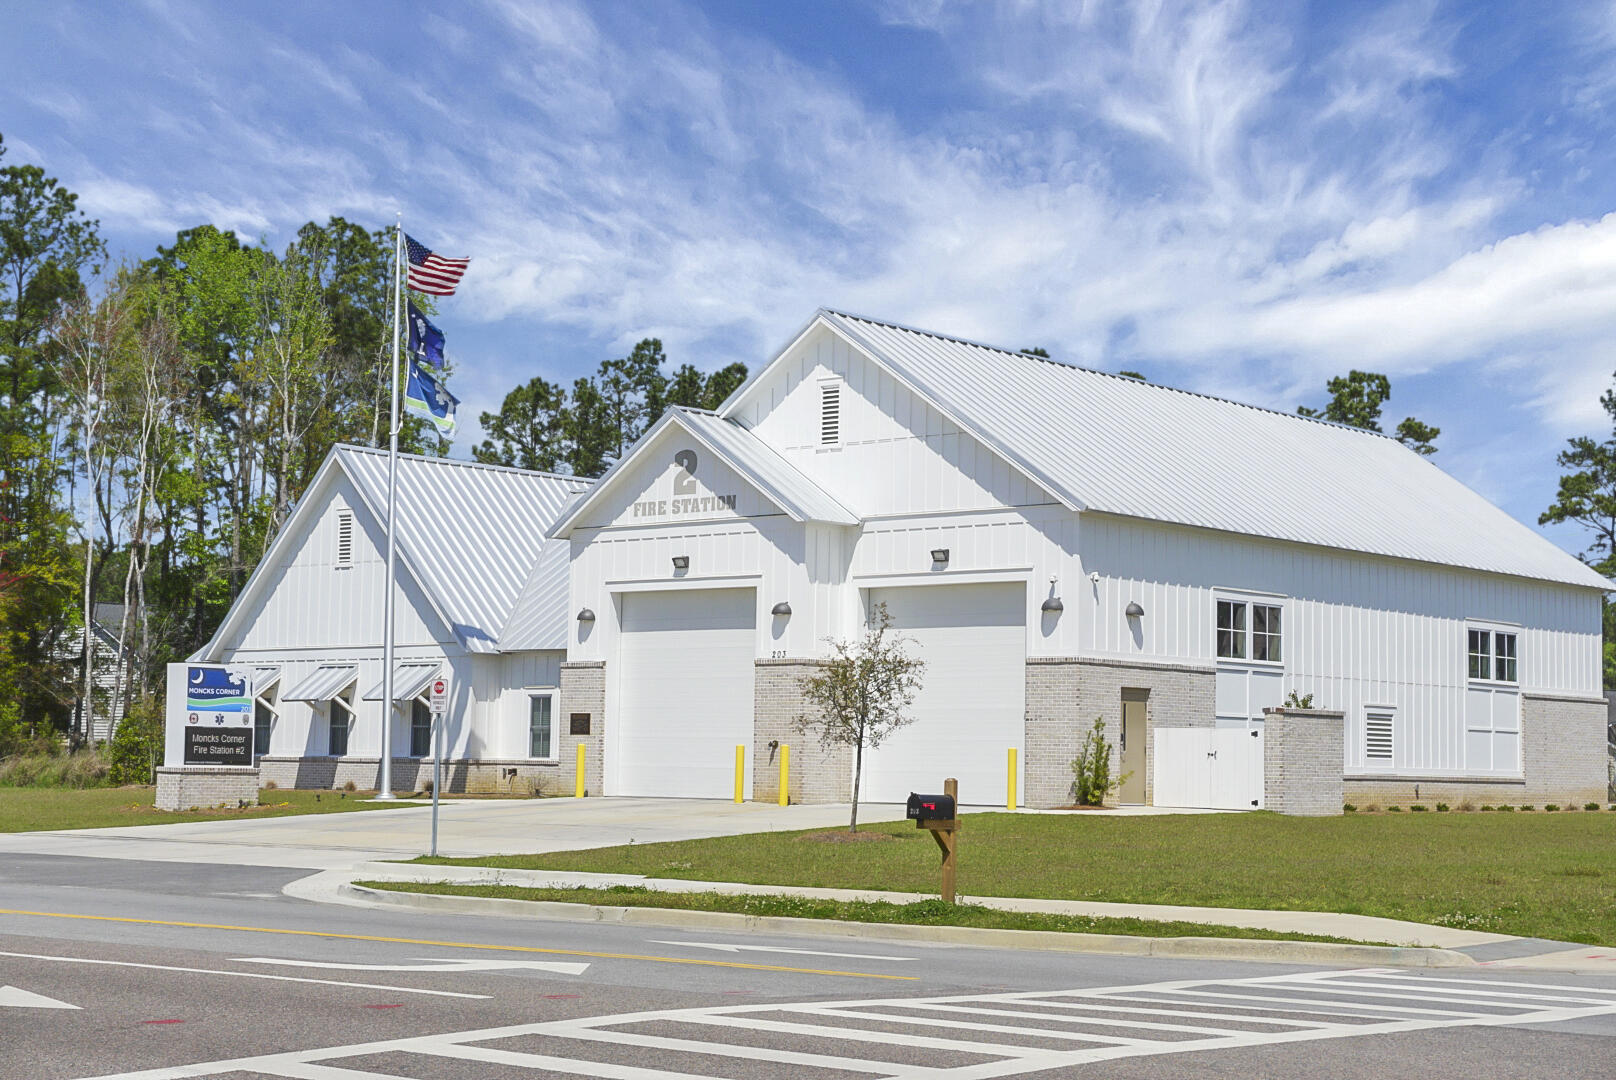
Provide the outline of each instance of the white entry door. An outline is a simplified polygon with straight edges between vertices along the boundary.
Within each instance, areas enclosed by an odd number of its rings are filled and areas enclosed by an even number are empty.
[[[940,792],[944,778],[958,778],[961,803],[1004,806],[1007,794],[1007,750],[1016,748],[1020,774],[1024,731],[1026,586],[1016,583],[870,589],[869,604],[885,603],[899,633],[914,640],[916,653],[928,664],[912,711],[917,720],[898,731],[865,760],[861,799],[879,802],[902,802],[910,792]],[[1024,787],[1018,774],[1018,791]]]
[[[642,796],[732,798],[734,790],[734,751],[737,744],[747,746],[749,774],[754,713],[755,591],[748,589],[625,592],[621,604],[621,633],[616,664],[618,706],[611,752],[615,754],[615,794]]]

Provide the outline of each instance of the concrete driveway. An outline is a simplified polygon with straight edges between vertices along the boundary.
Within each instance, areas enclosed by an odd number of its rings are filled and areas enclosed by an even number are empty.
[[[120,859],[345,870],[371,860],[408,858],[429,851],[430,806],[412,805],[397,809],[248,820],[198,822],[88,830],[0,834],[0,851]],[[764,803],[623,797],[619,798],[519,800],[446,800],[440,805],[439,854],[455,856],[556,851],[769,831],[835,827],[848,821],[848,805],[810,805],[783,807]],[[902,805],[860,805],[860,822],[902,819]]]

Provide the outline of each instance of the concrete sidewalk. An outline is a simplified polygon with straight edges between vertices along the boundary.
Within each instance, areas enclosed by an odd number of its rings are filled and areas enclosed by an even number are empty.
[[[429,851],[430,806],[410,804],[396,808],[328,814],[25,833],[0,833],[0,851],[148,861],[201,862],[322,870],[352,867],[372,860],[409,858]],[[704,838],[747,833],[845,826],[850,809],[846,804],[779,806],[768,803],[622,797],[606,799],[444,800],[440,805],[439,854],[452,857],[534,853]],[[872,822],[902,819],[903,806],[877,804],[860,806],[860,821]]]
[[[961,896],[960,901],[1007,911],[1197,923],[1324,936],[1459,954],[1447,962],[1499,967],[1616,974],[1616,949],[1524,938],[1368,916],[1326,912],[1284,911],[976,896]],[[547,888],[638,886],[659,891],[801,896],[809,898],[905,904],[932,898],[925,894],[650,878],[641,876],[377,862],[303,879],[286,887],[286,894],[309,900],[371,906],[378,902],[394,906],[409,899],[397,893],[365,898],[350,887],[354,881],[449,882]],[[1223,955],[1248,954],[1248,958],[1273,960],[1293,954],[1315,960],[1331,954],[1316,943],[1265,942],[1253,939],[1218,939],[1218,952]],[[457,898],[456,910],[514,914],[524,902]],[[986,943],[984,935],[1030,933],[1025,931],[970,931],[952,935],[948,932],[965,928],[927,927],[932,940]],[[601,909],[562,904],[530,904],[552,917],[568,917],[567,908],[576,907],[576,917],[598,919]],[[660,915],[676,922],[698,913],[651,909],[632,909],[650,923]],[[870,937],[895,928],[893,924],[858,924]],[[429,909],[450,898],[421,896]],[[747,925],[748,916],[725,915],[739,927]],[[827,931],[844,933],[850,924],[833,922]],[[800,932],[814,920],[790,920]],[[1389,952],[1383,962],[1399,962]]]

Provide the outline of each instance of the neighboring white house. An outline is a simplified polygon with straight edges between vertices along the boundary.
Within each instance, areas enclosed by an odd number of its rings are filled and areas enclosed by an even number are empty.
[[[446,757],[454,764],[447,781],[461,787],[525,790],[571,784],[570,758],[563,769],[556,691],[565,648],[566,544],[546,539],[545,530],[570,499],[589,485],[586,480],[435,458],[399,456],[398,574],[392,747],[397,788],[416,788],[429,776],[419,766],[430,757],[427,682],[438,673],[450,677],[452,702]],[[382,648],[387,454],[341,445],[333,450],[214,637],[193,659],[252,667],[261,776],[287,787],[377,786],[381,747]]]
[[[966,803],[1002,803],[1013,749],[1018,793],[1028,805],[1064,805],[1080,738],[1100,716],[1117,746],[1125,801],[1148,801],[1160,728],[1263,729],[1265,712],[1294,692],[1344,716],[1341,759],[1348,801],[1580,802],[1606,795],[1605,702],[1601,689],[1601,577],[1387,436],[1230,402],[823,309],[716,412],[672,409],[591,489],[582,481],[422,458],[402,465],[400,664],[455,673],[454,755],[468,784],[554,774],[524,752],[533,717],[548,710],[550,755],[587,745],[591,793],[730,797],[736,746],[745,747],[744,787],[756,798],[775,797],[779,746],[792,746],[792,799],[845,800],[851,755],[820,750],[792,728],[803,707],[798,680],[882,603],[928,663],[916,719],[867,761],[863,797],[888,801],[957,776]],[[219,633],[198,658],[260,665],[279,689],[265,775],[285,782],[374,784],[380,709],[364,695],[379,679],[383,454],[336,450]],[[344,755],[334,755],[327,731],[345,699],[358,714]],[[342,515],[350,514],[353,567],[341,569]],[[395,747],[408,745],[407,717],[394,730]]]

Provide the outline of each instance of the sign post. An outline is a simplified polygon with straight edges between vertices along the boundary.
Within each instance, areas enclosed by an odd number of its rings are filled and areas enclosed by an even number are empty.
[[[442,762],[449,688],[447,678],[440,676],[433,679],[430,687],[429,702],[434,732],[433,774],[430,854],[435,857],[438,849],[438,820]]]

